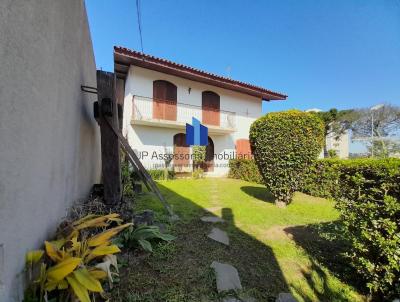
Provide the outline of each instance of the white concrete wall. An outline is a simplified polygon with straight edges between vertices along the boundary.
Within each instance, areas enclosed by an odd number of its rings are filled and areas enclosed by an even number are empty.
[[[330,133],[325,137],[326,149],[327,151],[331,150],[335,150],[338,157],[342,159],[350,158],[349,157],[349,152],[350,138],[349,133],[347,130],[345,133],[341,135],[338,139],[336,139],[336,135],[332,133]],[[324,149],[322,149],[320,154],[319,157],[320,159],[325,158]]]
[[[43,0],[37,1],[15,0],[1,0],[0,5],[0,184],[0,302],[21,301],[21,284],[22,275],[17,276],[23,269],[26,251],[40,247],[45,239],[52,234],[71,203],[87,196],[93,183],[99,182],[101,174],[99,129],[93,118],[92,107],[96,96],[82,93],[79,85],[96,85],[95,63],[84,3],[80,0]]]
[[[346,132],[337,139],[333,133],[328,134],[326,138],[326,142],[327,150],[335,150],[339,158],[348,158],[349,156],[349,135],[347,130]]]
[[[262,103],[260,99],[254,97],[217,87],[150,70],[135,66],[131,66],[126,82],[125,88],[124,111],[124,125],[123,133],[128,139],[132,147],[139,152],[144,151],[152,152],[155,151],[164,153],[165,145],[172,153],[173,147],[173,136],[177,133],[184,133],[185,130],[161,128],[157,127],[135,125],[131,126],[132,108],[132,99],[134,95],[149,97],[153,97],[153,81],[158,80],[165,80],[177,85],[177,95],[178,103],[183,103],[202,107],[202,91],[212,91],[220,95],[220,110],[236,112],[236,130],[233,134],[217,135],[209,134],[214,143],[214,149],[216,154],[221,156],[225,153],[232,153],[235,149],[235,140],[243,138],[248,139],[250,126],[254,120],[262,115]],[[214,159],[215,166],[213,175],[225,175],[229,170],[227,166],[228,159]],[[147,160],[143,159],[144,163],[148,168],[156,164],[162,164],[162,161]],[[227,167],[217,167],[223,165]]]

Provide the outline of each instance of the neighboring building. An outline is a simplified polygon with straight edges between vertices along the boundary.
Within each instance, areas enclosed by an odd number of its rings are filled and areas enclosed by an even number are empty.
[[[329,157],[329,152],[330,150],[334,150],[339,158],[349,158],[349,146],[350,142],[349,133],[347,130],[346,132],[337,138],[335,134],[331,133],[328,134],[325,139],[325,143],[326,149],[323,148],[320,153],[319,158],[324,158]],[[314,108],[306,110],[306,112],[321,112],[322,110],[317,108]]]
[[[326,138],[326,149],[328,153],[329,151],[330,150],[334,150],[339,158],[349,158],[349,142],[350,140],[348,131],[347,131],[343,134],[339,136],[341,137],[336,138],[335,134],[331,133],[328,134]],[[324,157],[327,157],[326,153]]]
[[[84,2],[80,0],[72,1],[60,0],[27,1],[1,0],[0,5],[0,135],[1,139],[0,150],[0,302],[23,301],[22,293],[25,277],[23,273],[26,251],[43,247],[43,242],[55,234],[57,226],[73,202],[87,198],[93,184],[101,182],[101,159],[99,127],[93,117],[93,103],[97,97],[81,92],[81,85],[96,86],[96,69]]]
[[[175,154],[181,158],[174,158],[171,164],[177,172],[187,172],[192,170],[190,155],[192,150],[185,142],[185,125],[192,122],[192,117],[197,118],[204,125],[208,127],[208,145],[206,149],[206,164],[204,168],[209,176],[220,176],[227,175],[229,158],[234,157],[236,152],[241,156],[250,155],[249,136],[249,129],[254,120],[262,115],[262,100],[285,100],[287,96],[270,90],[219,76],[121,47],[114,47],[114,54],[115,71],[118,78],[117,89],[118,101],[123,104],[123,133],[127,138],[132,147],[139,155],[144,165],[149,169],[162,168],[166,162],[162,159],[156,159],[155,155]]]

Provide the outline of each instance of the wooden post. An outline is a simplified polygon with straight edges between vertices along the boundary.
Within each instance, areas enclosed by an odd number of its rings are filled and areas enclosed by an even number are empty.
[[[118,112],[116,100],[115,85],[115,80],[114,73],[97,70],[97,85],[99,109],[99,122],[101,134],[102,170],[102,175],[104,187],[104,197],[106,205],[114,205],[120,202],[121,198],[121,186],[120,163],[120,151],[118,137],[113,132],[107,123],[106,118],[117,130],[119,125],[118,116]]]
[[[118,78],[116,80],[116,100],[118,105],[118,109],[119,129],[122,130],[123,124],[123,108],[124,104],[125,84],[125,80]]]

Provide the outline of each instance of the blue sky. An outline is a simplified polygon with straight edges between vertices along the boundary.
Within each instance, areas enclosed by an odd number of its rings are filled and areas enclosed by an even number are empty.
[[[226,76],[229,70],[232,78],[244,81],[288,94],[288,100],[283,102],[272,102],[267,105],[267,112],[294,108],[303,109],[314,108],[328,109],[335,107],[341,109],[370,106],[378,103],[387,102],[400,105],[400,1],[395,0],[359,1],[340,0],[336,1],[281,0],[271,1],[203,1],[173,0],[167,1],[141,0],[144,52]],[[135,0],[86,0],[97,66],[109,71],[113,69],[112,52],[113,44],[140,50],[140,43],[137,22]]]
[[[141,12],[144,52],[211,72],[254,84],[279,92],[283,92],[289,96],[287,100],[267,103],[264,110],[268,112],[295,108],[300,109],[319,108],[325,110],[332,108],[345,109],[357,107],[365,107],[384,102],[400,105],[400,0],[338,0],[334,1],[306,0],[245,1],[229,0],[221,1],[157,0],[141,0]],[[86,0],[87,7],[97,67],[106,70],[113,70],[112,46],[119,45],[140,51],[140,40],[138,31],[135,0]]]

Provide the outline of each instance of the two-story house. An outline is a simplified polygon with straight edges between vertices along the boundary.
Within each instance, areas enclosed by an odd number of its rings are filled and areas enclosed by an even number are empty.
[[[128,140],[131,146],[138,154],[146,168],[155,169],[163,167],[169,161],[163,159],[174,157],[169,164],[177,171],[192,171],[192,148],[186,144],[185,135],[185,125],[192,122],[193,117],[197,118],[202,124],[208,128],[208,144],[206,148],[206,162],[205,169],[208,175],[221,176],[227,174],[229,159],[237,156],[249,156],[250,152],[249,141],[249,129],[254,120],[262,115],[262,100],[285,100],[287,96],[270,90],[216,75],[186,66],[121,47],[114,47],[115,72],[117,77],[117,93],[120,97],[118,101],[123,104],[123,134]]]

